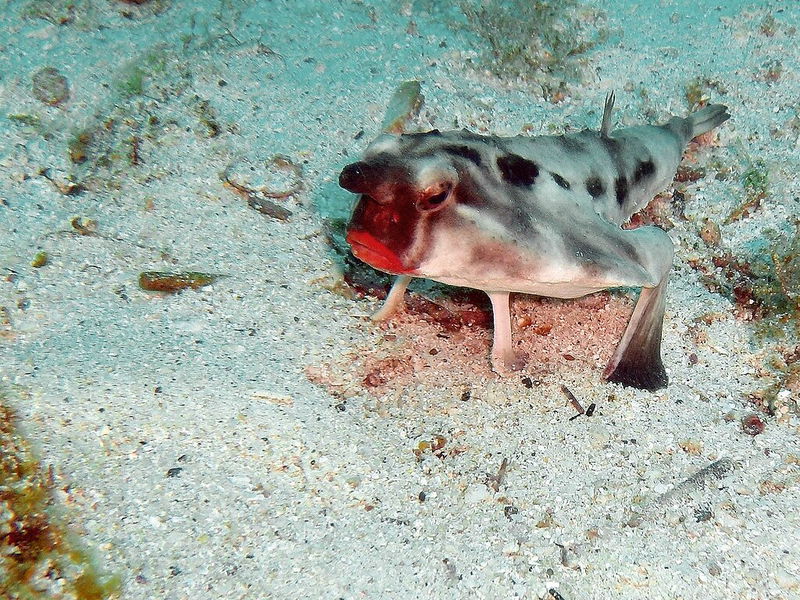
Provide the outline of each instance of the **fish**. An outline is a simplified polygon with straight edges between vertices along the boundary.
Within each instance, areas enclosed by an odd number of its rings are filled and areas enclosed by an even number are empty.
[[[684,117],[674,116],[661,125],[642,125],[614,129],[612,116],[615,99],[613,91],[606,98],[600,128],[561,135],[499,137],[462,130],[380,135],[366,147],[361,160],[345,166],[338,177],[341,188],[357,195],[345,236],[353,255],[373,268],[397,276],[383,305],[372,318],[386,321],[403,308],[405,291],[413,277],[484,291],[490,298],[493,316],[492,369],[500,375],[510,375],[525,367],[525,357],[513,350],[509,294],[518,293],[569,299],[612,288],[642,288],[628,324],[601,377],[605,381],[653,392],[668,385],[668,377],[660,354],[667,284],[673,261],[673,244],[668,234],[656,225],[627,229],[622,226],[672,182],[688,142],[730,119],[727,106],[713,103]]]

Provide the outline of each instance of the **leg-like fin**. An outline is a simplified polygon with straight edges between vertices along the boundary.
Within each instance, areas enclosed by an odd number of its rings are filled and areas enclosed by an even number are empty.
[[[615,98],[615,94],[612,90],[607,96],[605,101],[603,117],[601,122],[600,133],[601,137],[608,138],[611,132],[613,125],[611,120]]]
[[[643,288],[625,332],[603,374],[603,379],[636,388],[653,391],[666,387],[668,380],[661,358],[660,350],[667,281],[669,277],[665,276],[655,288]]]
[[[396,276],[396,278],[384,303],[381,308],[372,315],[371,319],[374,321],[381,321],[389,318],[404,307],[404,294],[412,278],[411,276],[403,275]]]
[[[492,305],[494,330],[493,344],[491,354],[492,370],[501,375],[509,375],[513,371],[521,369],[525,363],[524,356],[517,356],[512,347],[510,308],[510,292],[487,292]]]

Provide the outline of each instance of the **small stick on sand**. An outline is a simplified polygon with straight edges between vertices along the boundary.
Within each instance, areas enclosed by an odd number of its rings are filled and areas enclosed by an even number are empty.
[[[508,464],[508,459],[504,457],[499,468],[497,475],[488,475],[487,480],[487,484],[493,491],[498,492],[500,487],[502,484],[505,477]]]
[[[580,403],[571,391],[567,387],[566,385],[562,384],[561,389],[571,404],[578,413],[569,419],[573,420],[586,412]]]

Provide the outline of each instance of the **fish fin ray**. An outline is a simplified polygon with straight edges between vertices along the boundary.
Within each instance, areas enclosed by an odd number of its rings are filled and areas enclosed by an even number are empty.
[[[601,137],[609,138],[613,126],[611,120],[615,99],[615,94],[612,90],[606,97],[603,115],[601,123],[600,132]]]

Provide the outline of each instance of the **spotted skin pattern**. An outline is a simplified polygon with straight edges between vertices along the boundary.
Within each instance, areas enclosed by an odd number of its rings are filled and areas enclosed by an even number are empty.
[[[586,130],[563,136],[486,137],[465,130],[379,136],[366,150],[362,160],[345,167],[338,178],[342,188],[359,195],[346,236],[355,256],[378,269],[398,276],[388,300],[375,317],[384,320],[400,309],[406,287],[414,276],[484,290],[491,298],[494,316],[493,369],[503,375],[521,367],[523,361],[512,350],[508,293],[515,292],[570,299],[612,287],[642,287],[642,292],[626,330],[602,377],[607,380],[651,391],[666,386],[667,376],[660,355],[665,290],[674,250],[665,231],[652,226],[626,230],[620,226],[671,183],[688,141],[728,120],[727,107],[713,104],[684,118],[674,117],[660,126],[638,126],[611,131],[612,94],[607,101],[600,131]]]

